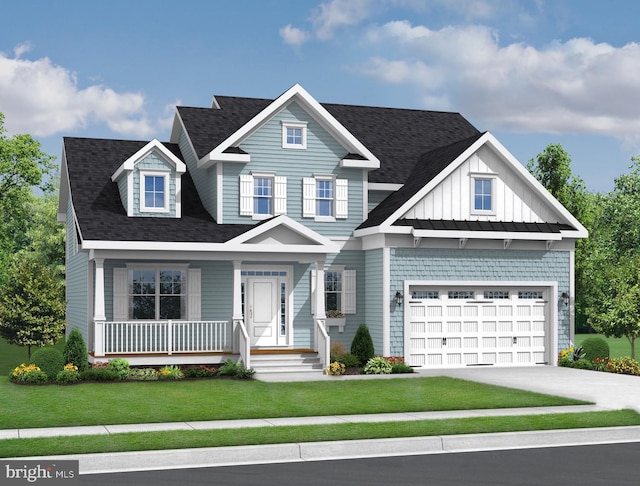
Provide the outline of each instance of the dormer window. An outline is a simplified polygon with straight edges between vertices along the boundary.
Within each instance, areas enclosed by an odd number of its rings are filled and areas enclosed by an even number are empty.
[[[169,178],[167,173],[144,172],[142,170],[140,173],[142,192],[141,205],[140,212],[167,212],[169,209],[168,205],[169,183]]]
[[[307,143],[307,122],[295,122],[282,122],[282,148],[299,149],[306,149]]]

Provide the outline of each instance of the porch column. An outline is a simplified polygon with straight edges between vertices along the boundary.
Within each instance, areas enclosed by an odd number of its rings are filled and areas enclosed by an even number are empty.
[[[233,307],[232,309],[233,315],[232,319],[235,320],[243,319],[242,309],[242,305],[241,274],[241,261],[233,261]]]
[[[95,269],[94,275],[95,279],[94,292],[94,314],[93,318],[94,332],[94,355],[98,357],[104,356],[104,325],[106,320],[104,286],[104,259],[94,259]]]
[[[323,319],[326,317],[325,300],[325,280],[324,261],[317,261],[316,264],[315,306],[316,313],[314,317]]]

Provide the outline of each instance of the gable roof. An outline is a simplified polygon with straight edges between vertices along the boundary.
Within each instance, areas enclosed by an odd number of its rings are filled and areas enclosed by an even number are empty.
[[[147,217],[129,218],[122,204],[117,184],[111,180],[111,176],[123,163],[149,143],[145,141],[114,140],[65,137],[63,141],[63,151],[75,214],[82,240],[131,241],[146,241],[197,242],[218,243],[225,242],[251,228],[250,225],[218,225],[202,205],[190,175],[187,171],[182,177],[182,218],[155,218]],[[177,145],[166,143],[162,145],[181,161],[184,160]]]
[[[380,167],[369,172],[368,181],[378,183],[405,183],[419,158],[427,152],[479,134],[480,132],[458,113],[392,108],[320,103],[320,107],[325,110],[374,156],[380,163]],[[177,107],[177,113],[187,133],[199,160],[206,156],[278,100],[216,96],[216,108],[197,108]],[[347,158],[361,158],[361,154],[349,154]],[[172,142],[177,142],[175,132],[172,136]]]

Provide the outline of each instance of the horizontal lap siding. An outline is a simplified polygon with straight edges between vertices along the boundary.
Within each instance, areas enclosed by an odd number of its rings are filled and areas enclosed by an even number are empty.
[[[189,172],[193,180],[199,196],[204,206],[212,217],[216,217],[217,202],[216,197],[216,171],[215,167],[206,169],[197,169],[197,158],[192,150],[185,132],[181,131],[179,139],[179,146],[182,153]]]
[[[88,258],[86,253],[77,253],[77,236],[73,216],[73,208],[71,202],[71,198],[69,198],[67,207],[66,236],[66,300],[67,304],[66,309],[67,335],[71,329],[76,328],[80,331],[87,345],[89,345],[88,332],[89,315],[88,286]]]
[[[251,162],[244,164],[224,163],[224,191],[223,202],[225,223],[252,223],[251,217],[239,216],[239,174],[249,174],[253,171],[266,171],[275,172],[277,176],[284,176],[287,180],[287,216],[326,236],[340,236],[349,235],[362,221],[362,170],[340,168],[340,161],[346,154],[346,150],[339,144],[314,120],[297,104],[293,103],[272,118],[241,144],[241,148],[251,155]],[[348,179],[348,218],[329,223],[320,223],[311,218],[302,218],[302,181],[304,177],[313,177],[314,174],[335,175],[338,179]],[[282,149],[282,121],[307,121],[307,149]]]
[[[391,289],[402,289],[405,280],[498,281],[554,281],[558,283],[558,293],[569,292],[570,252],[566,251],[471,250],[419,249],[405,249],[397,248],[391,250]],[[391,353],[403,353],[404,331],[403,312],[392,312],[390,325],[391,329]],[[569,309],[559,308],[558,313],[558,343],[559,349],[568,347],[570,336]]]

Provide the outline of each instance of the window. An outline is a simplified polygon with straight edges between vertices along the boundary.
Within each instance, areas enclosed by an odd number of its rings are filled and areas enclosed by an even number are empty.
[[[356,314],[356,271],[343,269],[342,267],[333,267],[325,270],[324,276],[325,309],[327,317],[335,317],[337,315]],[[317,274],[315,269],[310,272],[311,280],[311,290],[312,314],[315,314],[315,306],[316,278]]]
[[[336,271],[327,271],[325,274],[325,310],[328,312],[338,312],[342,313],[342,300],[341,296],[342,292],[342,272]]]
[[[142,172],[140,174],[141,182],[141,196],[140,211],[145,212],[164,212],[168,211],[168,182],[169,178],[167,174],[146,173]]]
[[[255,219],[262,219],[281,214],[286,214],[287,204],[286,199],[287,191],[286,178],[277,176],[273,173],[263,172],[260,173],[240,174],[240,216],[251,216]]]
[[[303,217],[315,218],[318,221],[333,221],[336,219],[346,219],[348,216],[348,180],[344,179],[337,179],[332,176],[319,175],[314,177],[303,178]]]
[[[473,209],[476,211],[493,211],[492,200],[492,178],[474,178],[474,196]]]
[[[544,298],[544,295],[542,291],[519,291],[518,294],[518,298],[521,299],[539,299],[539,300]]]
[[[307,145],[307,122],[295,122],[282,122],[282,148],[302,149],[306,149]]]
[[[160,269],[143,268],[129,270],[129,319],[161,320],[174,319],[183,319],[186,314],[185,270],[172,269],[162,270]]]
[[[510,299],[510,292],[508,291],[484,291],[483,295],[485,299]]]
[[[451,299],[474,299],[475,295],[474,291],[449,291],[448,294],[448,298]]]

